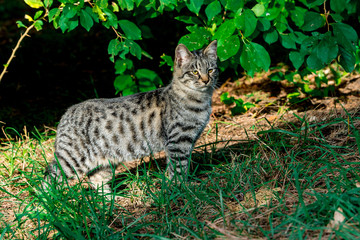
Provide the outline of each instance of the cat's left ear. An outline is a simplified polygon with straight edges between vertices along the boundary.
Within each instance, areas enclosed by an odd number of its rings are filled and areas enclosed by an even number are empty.
[[[209,57],[211,59],[216,61],[217,59],[217,40],[215,40],[211,42],[203,51],[203,53]]]

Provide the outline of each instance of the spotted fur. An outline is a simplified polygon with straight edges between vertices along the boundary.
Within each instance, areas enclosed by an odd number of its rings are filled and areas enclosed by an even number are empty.
[[[61,119],[58,126],[55,144],[55,159],[49,164],[45,178],[49,183],[51,179],[60,180],[62,175],[59,165],[67,177],[72,177],[76,174],[80,176],[88,174],[92,183],[98,186],[112,179],[111,163],[115,166],[120,163],[143,157],[160,151],[165,150],[167,156],[169,177],[172,178],[176,172],[186,174],[193,147],[209,120],[211,112],[211,99],[214,87],[218,78],[217,59],[217,42],[213,41],[205,50],[191,52],[182,44],[178,45],[175,52],[173,79],[170,85],[150,92],[140,93],[129,96],[110,99],[92,99],[70,107]]]

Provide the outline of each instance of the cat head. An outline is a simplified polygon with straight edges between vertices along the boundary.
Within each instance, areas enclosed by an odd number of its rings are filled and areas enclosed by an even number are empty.
[[[205,91],[210,88],[214,88],[218,77],[217,58],[217,41],[215,40],[202,50],[190,52],[186,46],[182,44],[178,45],[175,51],[174,72],[174,81],[177,81],[189,88],[194,90],[201,91]]]

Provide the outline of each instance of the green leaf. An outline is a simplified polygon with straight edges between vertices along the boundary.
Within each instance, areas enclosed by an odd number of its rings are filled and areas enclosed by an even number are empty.
[[[134,1],[132,0],[118,0],[118,2],[122,10],[127,9],[125,10],[132,11],[134,8]]]
[[[312,36],[306,36],[308,37],[304,38],[301,44],[300,51],[302,54],[307,55],[312,53],[314,45],[315,46],[317,46],[319,40],[318,37]]]
[[[119,57],[123,59],[126,59],[126,55],[130,52],[130,47],[123,42],[121,42],[121,50],[119,54]]]
[[[272,29],[269,30],[263,33],[263,37],[266,43],[267,42],[270,46],[270,44],[275,43],[278,39],[278,34],[276,30],[272,28]]]
[[[34,20],[36,20],[42,15],[43,11],[41,10],[40,10],[36,12],[34,16]]]
[[[287,98],[291,99],[294,98],[301,96],[300,95],[300,93],[298,92],[294,92],[289,94],[288,93]]]
[[[160,4],[159,8],[157,9],[162,13],[165,8],[166,7],[167,7],[172,10],[174,9],[177,3],[177,0],[159,0]]]
[[[301,27],[304,23],[304,18],[305,14],[308,10],[297,6],[292,10],[290,12],[290,17],[293,22],[294,22],[297,27]]]
[[[295,68],[298,69],[300,68],[304,61],[304,56],[298,52],[297,51],[293,51],[289,53],[289,58]]]
[[[334,11],[338,13],[340,13],[344,11],[347,5],[348,1],[344,0],[330,0],[330,8]]]
[[[245,11],[241,12],[235,16],[235,24],[238,29],[243,31],[243,35],[246,37],[250,36],[255,30],[257,25],[257,19],[255,16],[254,12],[249,9],[245,9]]]
[[[208,19],[208,21],[210,21],[217,15],[221,12],[221,6],[219,2],[219,0],[218,2],[217,0],[213,2],[208,5],[205,10],[205,13]]]
[[[263,69],[263,70],[268,71],[268,70],[270,66],[270,61],[271,63],[270,57],[268,53],[264,47],[259,44],[253,42],[249,43],[254,47],[256,55],[256,57],[257,65]]]
[[[141,57],[141,52],[142,54],[141,48],[137,43],[132,40],[126,39],[125,42],[125,46],[128,46],[130,50],[130,53],[134,56],[136,56],[140,61]]]
[[[122,74],[127,70],[128,70],[132,69],[133,65],[133,62],[129,59],[117,59],[115,63],[115,74]]]
[[[236,106],[230,109],[231,113],[233,116],[236,115],[244,113],[248,110],[247,109],[244,104],[243,100],[239,98],[240,99],[235,99],[235,102]]]
[[[295,42],[299,44],[303,44],[301,43],[307,38],[309,37],[301,32],[294,32],[295,38]]]
[[[355,30],[350,26],[346,24],[342,23],[336,23],[332,25],[335,38],[339,45],[346,49],[349,52],[355,52],[358,39],[358,36]]]
[[[193,28],[192,29],[192,33],[184,36],[180,38],[179,43],[181,43],[187,46],[187,48],[191,51],[196,50],[202,48],[206,43],[207,45],[211,37],[211,35],[207,30],[202,27],[195,27]]]
[[[258,17],[262,16],[264,14],[265,10],[265,8],[263,4],[259,3],[257,4],[251,9],[255,14]]]
[[[39,31],[42,30],[43,22],[42,20],[37,20],[34,25],[34,26],[38,32]]]
[[[16,21],[16,23],[19,29],[20,28],[22,27],[26,28],[26,26],[20,21]]]
[[[117,28],[118,24],[117,17],[112,11],[106,8],[105,8],[103,9],[102,9],[105,14],[107,17],[105,22],[103,22],[104,26],[108,28],[111,26],[112,27]]]
[[[229,105],[235,102],[235,98],[233,97],[228,98],[230,97],[228,97],[229,93],[228,92],[224,92],[226,93],[221,94],[220,98],[221,102],[222,102],[227,105]]]
[[[281,81],[285,79],[284,74],[285,73],[279,72],[275,72],[268,76],[268,78],[272,81]]]
[[[32,8],[38,8],[43,7],[43,4],[41,0],[24,0],[24,2]]]
[[[278,31],[278,32],[282,33],[286,31],[288,28],[288,23],[285,15],[284,14],[280,14],[274,21],[274,25]]]
[[[61,12],[61,10],[57,8],[52,9],[50,10],[48,15],[49,21],[50,22],[52,22],[53,21],[55,17],[59,16]]]
[[[230,10],[234,12],[237,12],[238,10],[243,8],[245,3],[245,0],[226,0],[222,1],[222,3],[225,8],[225,9]]]
[[[268,31],[270,29],[271,25],[270,21],[268,19],[264,18],[259,18],[258,21],[257,25],[257,29],[261,31]]]
[[[269,69],[270,63],[270,57],[268,53],[265,49],[265,48],[258,44],[253,42],[244,45],[242,51],[240,58],[240,62],[242,67],[247,71],[249,75],[253,77],[255,72],[257,72],[261,70],[262,69],[266,71]]]
[[[135,72],[135,76],[138,80],[143,81],[146,79],[151,81],[155,86],[163,85],[163,83],[161,79],[156,72],[153,71],[148,69],[139,69]]]
[[[74,29],[78,26],[78,22],[79,22],[76,18],[74,19],[69,19],[68,23],[67,21],[68,27],[68,31],[70,31]]]
[[[153,58],[150,54],[142,49],[141,50],[141,55],[146,57],[152,60]]]
[[[343,67],[345,71],[350,73],[351,72],[354,70],[356,62],[356,58],[353,52],[350,52],[342,47],[340,47],[339,50],[340,57],[339,64]]]
[[[76,7],[72,4],[68,4],[70,3],[66,4],[64,8],[63,7],[63,12],[62,14],[67,18],[73,18],[77,13]]]
[[[316,48],[311,55],[307,58],[306,62],[308,67],[313,70],[319,70],[323,68],[324,66],[324,65],[321,60],[316,53]]]
[[[118,5],[114,2],[112,2],[110,7],[109,5],[110,10],[115,13],[115,12],[119,12],[120,10]]]
[[[281,9],[280,8],[275,6],[276,7],[271,8],[267,8],[266,11],[265,15],[267,19],[271,21],[277,18],[281,12]]]
[[[108,54],[111,55],[110,59],[113,63],[114,61],[114,56],[118,55],[120,51],[124,49],[124,44],[122,43],[117,39],[114,39],[110,41],[108,47]]]
[[[160,67],[166,64],[168,66],[172,69],[170,70],[173,71],[173,66],[174,62],[171,56],[169,56],[164,54],[159,57],[163,60],[160,63],[159,67],[160,65]]]
[[[248,102],[244,103],[243,105],[246,110],[250,110],[249,109],[256,106],[255,104]]]
[[[291,49],[296,49],[295,37],[293,33],[289,34],[280,34],[280,41],[284,48]]]
[[[306,6],[309,8],[313,8],[317,6],[322,5],[324,2],[324,0],[298,0],[301,2]]]
[[[189,0],[189,3],[186,3],[187,6],[190,11],[196,13],[194,14],[198,15],[202,5],[203,5],[204,1],[205,0]]]
[[[62,29],[63,34],[68,28],[68,23],[69,19],[64,16],[66,15],[62,14],[61,15],[59,20],[59,24],[61,31]]]
[[[116,90],[116,94],[117,94],[122,91],[133,88],[135,85],[135,83],[130,75],[121,75],[117,77],[116,77],[114,82],[114,86]],[[133,92],[128,92],[128,94],[131,94],[135,92]]]
[[[47,8],[51,7],[52,3],[53,5],[53,0],[44,0],[45,7]]]
[[[194,25],[198,24],[202,24],[201,20],[197,17],[193,16],[179,16],[174,18],[177,20],[188,24],[192,24]]]
[[[227,20],[221,25],[220,26],[217,30],[213,38],[216,39],[225,39],[231,36],[234,32],[236,28],[234,22],[234,20],[230,19],[232,20]]]
[[[325,65],[329,64],[332,60],[336,58],[338,54],[338,47],[337,43],[333,37],[331,36],[325,36],[320,42],[317,46],[317,55],[320,60],[321,58],[322,63]]]
[[[100,9],[98,5],[94,5],[92,8],[91,12],[93,12],[96,16],[97,14],[97,19],[99,19],[104,22],[108,20],[105,17],[105,13]],[[88,12],[90,15],[89,11]],[[107,27],[109,26],[104,26]],[[86,9],[87,11],[87,8]]]
[[[132,22],[128,20],[119,20],[118,22],[121,28],[125,34],[128,39],[135,40],[140,40],[141,38],[141,30]]]
[[[82,26],[88,31],[90,30],[93,25],[93,21],[91,16],[86,11],[82,9],[80,12],[80,22],[81,26]]]
[[[99,15],[95,13],[91,7],[87,6],[86,5],[85,10],[92,18],[94,22],[99,23]]]
[[[224,39],[220,39],[218,43],[217,53],[220,60],[223,61],[224,61],[235,55],[239,51],[240,47],[240,41],[238,35],[233,35],[228,38]]]
[[[323,26],[324,26],[325,22],[324,18],[318,13],[309,11],[305,13],[304,22],[303,26],[300,28],[304,31],[313,31]]]

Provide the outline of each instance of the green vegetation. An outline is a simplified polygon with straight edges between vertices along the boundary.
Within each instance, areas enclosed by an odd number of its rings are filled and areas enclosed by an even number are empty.
[[[235,102],[235,106],[230,109],[232,115],[236,115],[239,114],[244,113],[249,109],[255,106],[253,103],[248,102],[244,103],[244,102],[241,98],[237,99],[233,98],[235,97],[230,97],[228,96],[229,94],[227,91],[220,96],[221,103],[222,102],[227,105],[231,105]]]
[[[212,239],[217,236],[233,237],[238,236],[253,238],[257,237],[301,239],[306,238],[334,238],[352,239],[360,237],[360,208],[359,204],[360,192],[359,182],[360,170],[359,160],[360,142],[359,124],[360,120],[359,112],[329,113],[317,121],[304,115],[293,114],[288,121],[284,116],[278,116],[282,124],[261,122],[252,127],[258,131],[256,135],[250,134],[248,140],[213,141],[208,144],[197,147],[193,157],[192,172],[188,182],[181,186],[168,181],[163,171],[164,159],[145,161],[133,169],[125,167],[112,183],[117,192],[107,198],[88,187],[86,179],[64,182],[45,193],[39,188],[45,164],[52,156],[53,133],[35,134],[31,137],[24,135],[9,141],[3,146],[0,158],[0,201],[2,206],[0,230],[1,236],[6,238],[73,239],[117,239],[150,238],[161,239],[185,237],[200,239]],[[216,138],[221,124],[216,122],[208,132],[208,137]],[[333,223],[334,214],[340,215],[345,220]],[[238,126],[233,126],[235,132],[240,130]]]
[[[218,39],[218,53],[221,71],[232,69],[237,75],[242,68],[250,76],[262,71],[268,71],[273,61],[285,61],[291,63],[301,76],[317,72],[335,61],[339,63],[346,72],[352,72],[360,60],[359,55],[359,43],[358,34],[355,29],[359,29],[360,3],[356,0],[302,0],[298,1],[288,0],[253,0],[249,1],[239,0],[161,0],[157,1],[139,0],[114,1],[104,0],[61,0],[57,1],[49,0],[23,0],[31,7],[38,10],[32,16],[28,15],[24,16],[39,32],[46,22],[52,23],[55,29],[60,29],[63,33],[71,31],[81,26],[90,32],[95,24],[100,24],[114,33],[114,39],[109,42],[108,49],[110,60],[114,62],[117,76],[114,82],[116,93],[127,95],[140,91],[148,91],[163,85],[161,80],[154,70],[146,69],[136,69],[133,61],[139,61],[145,58],[153,59],[147,50],[153,46],[147,43],[153,39],[152,30],[155,26],[148,25],[151,19],[162,17],[166,19],[178,19],[178,25],[183,24],[189,33],[179,37],[179,43],[183,43],[191,50],[200,49],[212,40]],[[171,56],[161,55],[163,60],[159,65],[172,65]],[[177,35],[178,26],[167,30],[163,37]],[[320,92],[329,91],[326,85],[324,90],[320,86],[319,91],[321,96],[328,95]],[[282,80],[292,81],[292,76],[282,76]],[[299,87],[299,91],[308,94],[307,88]],[[26,28],[26,24],[18,20],[18,26]]]

